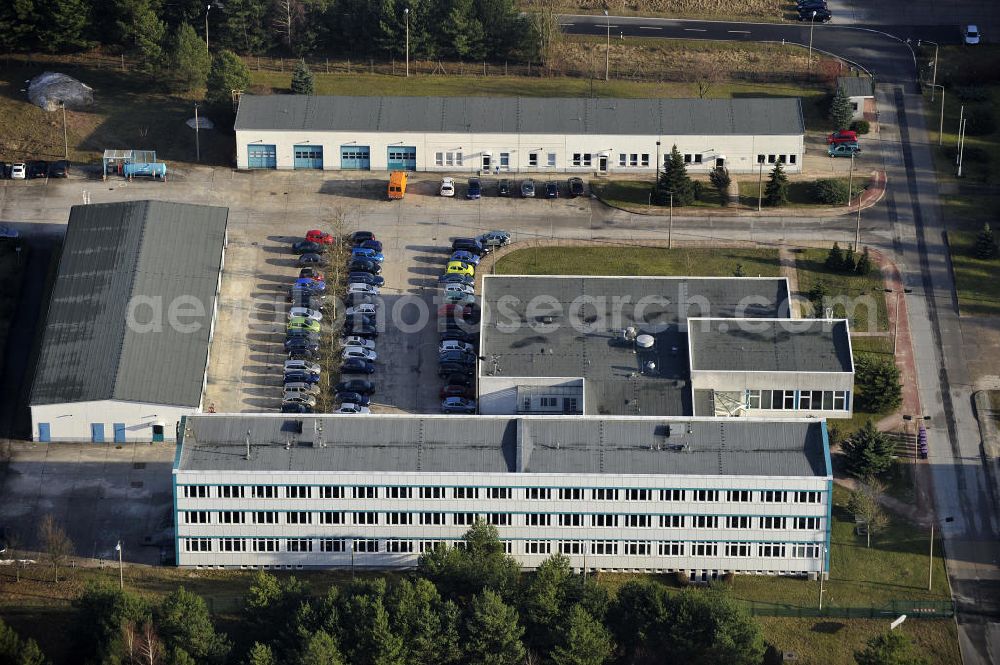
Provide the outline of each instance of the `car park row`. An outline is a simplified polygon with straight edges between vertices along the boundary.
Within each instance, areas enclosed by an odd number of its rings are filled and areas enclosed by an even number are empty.
[[[42,160],[34,160],[23,162],[0,162],[0,179],[12,179],[17,180],[47,178],[67,178],[70,171],[70,163],[66,160],[60,160],[49,162]]]
[[[480,178],[470,178],[467,183],[466,198],[472,200],[480,199],[485,194],[485,188]],[[578,177],[570,177],[566,183],[565,190],[571,198],[585,195],[586,191],[584,181]],[[536,198],[536,185],[534,179],[528,178],[521,181],[518,190],[522,198]],[[439,192],[440,196],[447,197],[454,197],[457,191],[454,177],[444,177],[441,181]],[[547,181],[539,191],[546,198],[554,199],[559,197],[561,189],[559,183],[555,181]],[[496,195],[502,197],[510,197],[512,192],[512,180],[505,178],[497,179]]]

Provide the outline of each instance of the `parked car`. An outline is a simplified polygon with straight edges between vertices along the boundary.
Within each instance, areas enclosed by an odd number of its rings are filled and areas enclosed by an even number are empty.
[[[445,330],[440,335],[440,339],[442,342],[449,341],[455,341],[467,343],[473,346],[479,342],[476,335],[472,333],[467,333],[460,330]]]
[[[482,188],[481,181],[477,178],[470,178],[468,182],[466,198],[472,200],[481,198]]]
[[[367,360],[360,358],[352,358],[344,361],[341,367],[341,374],[372,374],[375,370],[375,364]]]
[[[50,165],[48,171],[48,177],[53,178],[67,178],[70,171],[70,164],[68,160],[57,160]]]
[[[12,164],[0,160],[0,179],[6,179],[10,177],[9,172]]]
[[[980,43],[981,39],[981,34],[978,29],[977,25],[969,24],[966,28],[964,34],[964,43],[967,45],[976,45]]]
[[[305,240],[319,244],[334,244],[335,240],[332,234],[315,229],[308,231],[305,235]]]
[[[452,242],[451,251],[466,251],[481,255],[484,253],[484,248],[477,238],[471,237],[455,237]]]
[[[292,248],[293,252],[300,254],[320,254],[326,252],[326,247],[318,243],[306,240],[304,240],[293,243]]]
[[[318,363],[314,363],[303,360],[286,360],[284,364],[284,371],[286,372],[302,371],[312,373],[320,373],[320,366]]]
[[[439,354],[439,364],[444,364],[453,363],[465,365],[475,365],[477,358],[474,354],[463,352],[465,351],[446,351]]]
[[[828,155],[831,157],[850,157],[858,154],[861,152],[861,148],[857,144],[845,143],[840,143],[838,144],[832,144],[828,146]]]
[[[379,275],[382,269],[380,264],[374,261],[363,259],[354,259],[348,263],[348,270],[351,272],[363,272],[375,275]]]
[[[351,255],[352,259],[365,259],[381,263],[384,261],[384,255],[372,249],[361,247],[353,247]]]
[[[366,395],[356,392],[336,392],[334,399],[335,402],[356,404],[362,406],[370,406],[370,397]]]
[[[365,293],[346,293],[344,299],[345,306],[350,307],[367,304],[379,304],[380,300],[379,296]]]
[[[10,179],[27,179],[27,167],[25,163],[13,163],[11,167],[11,172]]]
[[[373,286],[380,287],[384,285],[385,281],[383,277],[366,272],[350,272],[347,277],[347,283],[361,283],[368,284]]]
[[[309,278],[299,278],[294,282],[293,286],[312,293],[323,293],[326,289],[326,283],[323,281],[316,280]]]
[[[445,273],[438,277],[438,282],[442,284],[457,284],[474,285],[474,277],[466,274],[452,273]]]
[[[451,413],[474,414],[477,408],[476,401],[460,397],[448,397],[441,402],[441,413]]]
[[[443,399],[451,397],[473,398],[475,395],[474,391],[468,386],[465,385],[449,384],[440,389],[439,394],[439,398]]]
[[[316,268],[312,267],[305,267],[300,269],[299,275],[299,279],[307,279],[305,278],[321,281],[325,281],[325,277],[323,273]]]
[[[341,355],[342,359],[346,360],[352,358],[359,358],[371,361],[377,360],[377,353],[369,349],[359,346],[347,346],[343,348]]]
[[[321,374],[318,372],[308,372],[303,370],[285,371],[283,378],[284,383],[296,382],[309,383],[319,383]]]
[[[381,242],[377,240],[371,239],[372,240],[367,240],[361,243],[360,247],[373,250],[379,253],[383,252],[383,247]]]
[[[832,18],[832,13],[827,9],[820,8],[818,9],[800,9],[798,13],[798,21],[808,21],[822,23],[828,23]]]
[[[373,303],[362,303],[347,308],[344,314],[348,316],[359,315],[364,315],[374,317],[377,315],[377,306]],[[357,295],[355,294],[347,294],[350,295]]]
[[[491,249],[508,245],[511,241],[510,233],[499,230],[491,230],[479,236],[477,239],[485,249]]]
[[[452,253],[449,261],[462,261],[470,264],[474,266],[478,266],[481,260],[479,255],[474,253],[463,250],[459,250]]]
[[[858,143],[858,136],[856,132],[851,130],[843,130],[843,129],[828,135],[826,140],[827,144],[848,143]]]
[[[305,330],[316,333],[320,333],[321,327],[319,321],[304,317],[294,317],[288,321],[286,329],[288,331]]]
[[[521,182],[520,190],[521,196],[525,198],[531,198],[535,197],[535,182],[531,179],[527,179]]]
[[[344,337],[341,341],[342,346],[346,347],[349,346],[357,346],[374,351],[376,347],[375,343],[373,340],[359,336],[353,335],[349,335]]]
[[[447,273],[460,274],[465,274],[470,276],[474,276],[475,270],[473,266],[467,263],[460,261],[449,261],[446,271]]]
[[[545,185],[545,194],[546,198],[558,198],[559,194],[559,189],[557,183],[553,181],[548,181]]]
[[[347,286],[347,293],[359,293],[363,294],[376,295],[380,294],[380,289],[378,287],[363,283],[349,283]]]
[[[454,383],[453,378],[458,375],[471,376],[475,370],[475,365],[471,365],[459,363],[448,362],[439,364],[438,373],[439,377],[444,378],[448,378],[450,382]]]
[[[356,315],[349,315],[344,317],[344,329],[345,335],[354,334],[362,334],[356,332],[357,326],[376,326],[375,318],[364,315]]]
[[[378,331],[376,327],[373,323],[366,323],[359,320],[355,321],[345,321],[343,332],[344,336],[358,336],[366,338],[373,339],[378,337]]]
[[[585,195],[585,188],[584,181],[578,177],[570,177],[567,182],[569,195],[572,197],[576,197]]]
[[[371,413],[368,407],[352,403],[342,403],[340,407],[335,413],[348,414],[367,415]]]
[[[281,413],[304,414],[313,413],[313,408],[307,404],[296,402],[290,402],[286,401],[282,403],[281,409]]]
[[[289,309],[288,316],[289,320],[296,318],[306,318],[318,322],[322,321],[323,317],[322,313],[320,311],[303,307],[293,307]]]
[[[47,177],[49,165],[47,161],[41,160],[35,160],[27,162],[27,178],[30,179],[42,178]]]
[[[476,296],[472,294],[451,291],[444,294],[444,302],[452,304],[459,304],[464,305],[477,303]]]
[[[824,10],[828,9],[826,0],[798,0],[796,5],[799,12],[823,9]]]
[[[344,392],[350,392],[359,393],[363,395],[370,395],[374,393],[376,389],[375,383],[371,381],[360,379],[352,379],[339,382],[334,386],[334,390],[339,393]]]
[[[314,354],[319,352],[319,342],[306,338],[290,338],[285,340],[284,345],[285,352],[302,351],[307,351]]]
[[[498,196],[510,196],[510,181],[505,178],[498,180]]]
[[[474,286],[470,284],[458,283],[445,283],[444,288],[444,293],[453,293],[451,292],[466,294],[475,294]]]
[[[350,240],[353,245],[359,245],[367,241],[375,240],[376,236],[371,231],[354,231],[350,237]]]
[[[287,396],[283,397],[283,408],[285,404],[299,404],[308,407],[310,413],[316,404],[316,397],[312,395],[302,394],[292,394]]]
[[[308,266],[314,267],[326,265],[326,261],[321,255],[314,253],[305,253],[298,257],[297,264],[300,268]]]
[[[446,177],[441,180],[439,192],[441,197],[453,197],[455,193],[454,179],[450,177]]]
[[[473,383],[473,378],[463,371],[445,376],[447,384],[471,387]]]
[[[439,349],[439,353],[442,353],[452,351],[459,351],[465,353],[474,354],[475,352],[473,345],[466,342],[455,340],[443,340],[440,344]]]
[[[283,392],[286,394],[293,394],[297,393],[301,394],[318,395],[321,391],[320,387],[312,383],[302,382],[285,382],[283,388]]]
[[[286,330],[286,342],[293,340],[302,340],[311,344],[319,344],[321,341],[318,333],[307,329],[294,329],[290,330]]]
[[[319,358],[319,354],[318,350],[311,350],[307,348],[298,347],[290,349],[286,349],[288,360],[294,360],[313,361]]]

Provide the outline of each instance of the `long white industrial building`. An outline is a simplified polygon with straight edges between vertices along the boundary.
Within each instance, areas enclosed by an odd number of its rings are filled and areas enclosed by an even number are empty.
[[[825,422],[814,419],[764,421],[741,419],[544,416],[479,416],[200,414],[184,418],[173,471],[177,563],[181,566],[240,567],[347,567],[402,568],[415,566],[420,554],[441,544],[454,545],[477,518],[495,524],[506,550],[529,569],[556,552],[567,555],[576,569],[643,571],[685,571],[700,580],[726,573],[817,575],[828,570],[832,473]]]
[[[789,173],[800,172],[804,153],[804,122],[799,98],[676,99],[429,97],[377,97],[270,95],[266,96],[242,95],[235,122],[237,166],[241,169],[395,170],[482,173],[653,173],[675,144],[691,172],[705,172],[720,164],[733,172],[750,172],[781,161]]]

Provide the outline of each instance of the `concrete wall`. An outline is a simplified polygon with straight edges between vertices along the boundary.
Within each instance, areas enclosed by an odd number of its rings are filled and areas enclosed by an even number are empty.
[[[480,375],[478,382],[478,406],[480,415],[505,415],[518,413],[517,396],[517,386],[558,386],[575,387],[583,384],[583,378],[565,377],[526,377],[492,376]],[[584,409],[585,401],[585,395],[580,396],[580,406]]]
[[[478,134],[402,133],[391,134],[350,132],[238,130],[236,138],[238,168],[248,169],[248,143],[275,144],[278,169],[292,169],[294,164],[294,145],[322,145],[325,170],[339,170],[341,146],[369,146],[372,171],[387,171],[389,146],[416,146],[416,171],[477,172],[483,167],[483,154],[490,153],[491,168],[500,163],[501,152],[509,154],[510,164],[500,172],[565,173],[591,173],[599,170],[598,155],[606,154],[608,158],[607,172],[618,174],[654,172],[656,167],[657,141],[661,141],[660,160],[675,143],[682,154],[701,155],[702,164],[690,163],[687,168],[692,172],[706,172],[715,166],[715,158],[725,156],[725,165],[732,173],[751,172],[757,169],[757,155],[794,155],[795,165],[786,160],[785,169],[792,174],[800,171],[804,152],[803,135],[733,136],[686,136]],[[462,152],[462,165],[437,165],[435,157],[438,152],[455,154]],[[571,161],[574,153],[592,153],[591,165],[574,166]],[[619,166],[621,153],[630,156],[634,153],[640,155],[639,166]],[[538,166],[530,166],[531,153],[538,153]],[[556,154],[555,166],[548,166],[548,153]],[[642,154],[649,155],[648,165],[642,166]]]
[[[748,390],[845,391],[852,397],[853,373],[777,372],[729,372],[696,370],[691,372],[691,390],[712,390],[718,392],[736,392],[743,393]],[[813,408],[802,410],[772,410],[752,409],[743,411],[741,415],[748,417],[785,417],[850,418],[852,413],[852,399],[847,399],[847,410],[826,410]],[[715,415],[698,413],[698,416]]]
[[[858,96],[848,98],[854,109],[852,117],[852,120],[864,120],[865,100],[868,99],[872,99],[872,97]]]
[[[114,443],[114,423],[125,423],[126,441],[152,441],[152,425],[160,424],[164,425],[164,441],[176,440],[176,423],[184,416],[199,412],[196,407],[181,407],[132,402],[106,400],[102,401],[39,405],[31,405],[32,431],[32,440],[39,441],[39,423],[49,423],[52,441],[92,441],[91,423],[102,423],[104,427],[104,439],[106,443]]]

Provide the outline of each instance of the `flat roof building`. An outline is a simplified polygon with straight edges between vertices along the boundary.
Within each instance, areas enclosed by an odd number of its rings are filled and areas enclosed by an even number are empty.
[[[41,350],[29,400],[34,440],[147,441],[173,440],[180,416],[200,410],[224,259],[228,208],[153,201],[73,206],[42,333]]]

